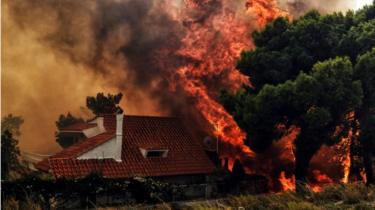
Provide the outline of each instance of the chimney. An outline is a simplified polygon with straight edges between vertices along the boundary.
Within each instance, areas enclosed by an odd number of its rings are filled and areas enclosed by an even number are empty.
[[[122,161],[121,156],[122,152],[122,148],[123,132],[123,120],[124,116],[122,113],[118,113],[117,115],[116,113],[116,146],[115,151],[114,158],[117,162],[121,162]]]

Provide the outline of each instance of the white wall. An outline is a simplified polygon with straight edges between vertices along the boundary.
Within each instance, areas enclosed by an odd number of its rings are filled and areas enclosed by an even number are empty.
[[[113,138],[89,151],[88,151],[81,155],[76,158],[82,160],[87,159],[98,159],[115,158],[114,156],[116,152],[116,139],[115,137]]]

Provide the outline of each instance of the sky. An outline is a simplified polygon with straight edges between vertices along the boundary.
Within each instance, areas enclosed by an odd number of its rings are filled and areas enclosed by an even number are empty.
[[[353,9],[356,9],[354,10],[359,9],[365,5],[367,5],[371,4],[373,0],[354,0],[355,2],[355,8]]]

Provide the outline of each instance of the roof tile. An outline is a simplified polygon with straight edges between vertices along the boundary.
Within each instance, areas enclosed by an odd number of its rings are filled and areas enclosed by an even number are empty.
[[[140,176],[165,176],[187,174],[209,173],[213,171],[214,167],[199,144],[186,130],[181,124],[178,118],[164,117],[134,116],[124,116],[123,131],[122,158],[122,162],[117,162],[112,159],[108,159],[100,160],[96,159],[86,160],[79,160],[75,158],[85,152],[115,137],[116,119],[115,115],[104,115],[104,125],[107,132],[81,141],[53,156],[49,157],[48,162],[44,160],[35,166],[41,170],[46,171],[48,165],[56,177],[62,176],[73,178],[81,177],[95,171],[101,172],[105,177],[112,178],[125,178],[137,175]],[[143,148],[147,149],[154,148],[164,148],[169,150],[166,158],[144,158],[138,148]]]

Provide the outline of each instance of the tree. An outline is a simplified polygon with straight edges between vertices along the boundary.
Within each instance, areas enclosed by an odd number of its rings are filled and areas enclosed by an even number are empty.
[[[352,27],[339,43],[339,53],[341,54],[350,56],[352,63],[356,61],[358,55],[364,54],[366,52],[371,50],[375,45],[375,19],[367,22],[362,22],[357,25],[359,26]]]
[[[19,137],[21,135],[20,128],[21,126],[24,122],[23,118],[19,116],[14,116],[11,114],[8,115],[2,118],[1,125],[1,131],[2,133],[8,130],[13,136],[15,136]]]
[[[20,153],[18,146],[18,140],[13,138],[13,136],[11,132],[7,130],[1,133],[1,158],[2,178],[4,180],[8,180],[10,171],[18,167],[19,166],[18,157]]]
[[[20,166],[18,159],[19,154],[20,156],[20,151],[18,147],[18,140],[14,137],[18,137],[21,135],[20,131],[20,127],[24,121],[20,116],[14,116],[10,114],[2,118],[1,125],[1,159],[2,179],[6,180],[10,178],[9,176],[11,171],[19,168]]]
[[[354,24],[353,18],[347,17],[340,13],[323,16],[316,11],[312,11],[292,22],[284,18],[278,18],[266,26],[266,28],[259,32],[257,31],[253,33],[253,39],[257,48],[255,50],[243,52],[240,59],[237,64],[237,68],[243,73],[251,77],[251,83],[255,91],[260,91],[263,86],[267,84],[279,84],[291,79],[295,79],[299,75],[300,71],[307,72],[311,71],[313,65],[317,62],[336,57],[339,50],[337,45],[347,32]]]
[[[262,89],[257,93],[244,91],[232,96],[226,92],[222,96],[222,100],[225,107],[233,114],[236,121],[239,122],[239,126],[247,132],[247,142],[255,151],[261,151],[267,148],[271,143],[287,133],[289,129],[296,127],[300,129],[300,133],[295,141],[295,155],[296,159],[295,174],[297,182],[305,183],[310,160],[323,144],[331,145],[338,142],[343,137],[347,135],[350,127],[346,119],[347,114],[355,109],[361,102],[362,93],[359,81],[353,81],[353,68],[349,58],[337,58],[315,64],[310,73],[300,73],[295,80],[289,80],[284,83],[276,85],[264,85]]]
[[[80,118],[73,116],[69,111],[67,115],[60,115],[58,120],[55,122],[57,129],[58,130],[60,130],[65,127],[78,123],[82,123],[85,121],[81,118]],[[55,133],[57,143],[61,146],[61,147],[66,148],[77,142],[81,136],[78,136],[64,135],[57,131]]]
[[[375,154],[375,81],[375,47],[372,50],[359,57],[357,63],[355,67],[355,78],[360,80],[361,82],[364,96],[362,105],[356,111],[356,118],[359,122],[360,129],[360,133],[359,138],[362,149],[364,164],[365,171],[368,184],[374,184],[374,176],[372,168],[372,154]]]
[[[86,104],[89,109],[96,115],[103,114],[111,114],[123,111],[120,106],[118,106],[122,98],[122,93],[119,93],[115,95],[109,94],[108,93],[106,97],[103,93],[99,93],[95,96],[97,97],[88,96],[86,100]]]
[[[362,94],[362,83],[364,79],[354,77],[352,64],[356,65],[358,53],[363,53],[374,47],[374,32],[375,4],[364,8],[358,12],[338,13],[327,15],[321,15],[315,11],[311,11],[300,18],[290,22],[286,19],[279,18],[267,25],[263,30],[252,33],[256,49],[243,52],[237,64],[237,68],[250,78],[251,87],[245,87],[236,93],[222,91],[220,99],[226,109],[231,113],[238,124],[248,134],[245,143],[257,152],[261,152],[270,146],[274,140],[278,139],[294,128],[299,128],[300,132],[295,142],[296,168],[296,179],[305,181],[309,161],[314,153],[324,144],[330,145],[335,143],[351,129],[355,123],[350,124],[346,118],[348,112],[353,112],[360,106],[362,97],[367,98],[366,94]],[[365,115],[370,119],[365,120],[373,129],[371,115]]]
[[[86,105],[95,115],[104,114],[112,114],[122,112],[122,109],[118,105],[122,98],[122,92],[115,95],[109,94],[108,93],[106,97],[103,93],[97,93],[97,96],[88,96],[86,99]],[[80,140],[84,138],[84,136],[79,134],[76,135],[61,133],[57,131],[56,134],[56,140],[62,148],[66,148],[70,146]],[[85,121],[81,118],[76,117],[69,113],[66,116],[61,114],[56,122],[56,126],[58,130],[73,124],[78,123],[82,123]]]

